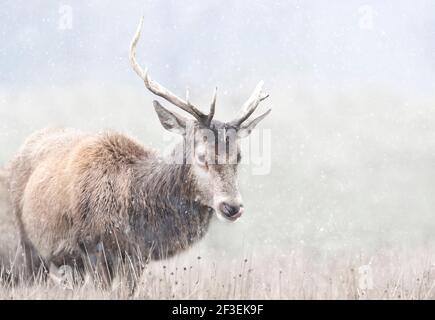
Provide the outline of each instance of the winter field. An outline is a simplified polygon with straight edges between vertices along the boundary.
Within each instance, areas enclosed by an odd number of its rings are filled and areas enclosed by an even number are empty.
[[[286,110],[288,117],[271,117],[264,126],[272,129],[272,160],[270,174],[252,175],[252,164],[242,165],[241,185],[247,211],[239,222],[230,225],[214,220],[206,238],[185,253],[167,261],[149,263],[140,278],[140,284],[133,296],[123,283],[122,270],[111,291],[104,289],[90,280],[77,284],[66,282],[63,286],[51,279],[38,278],[33,284],[20,279],[20,253],[16,251],[17,236],[13,220],[7,205],[6,190],[1,190],[1,242],[3,273],[0,297],[7,299],[65,298],[70,299],[166,298],[195,299],[204,298],[219,299],[364,299],[368,298],[395,299],[419,299],[434,298],[435,273],[435,258],[433,253],[434,209],[433,197],[435,172],[432,168],[434,144],[432,128],[435,123],[435,111],[429,98],[411,104],[403,94],[361,90],[351,95],[335,92],[322,93],[322,99],[305,88],[293,88],[285,93],[293,98],[289,103],[276,87],[273,104]],[[15,120],[6,125],[18,127],[18,121],[24,122],[14,134],[5,124],[2,135],[4,165],[27,134],[48,122],[57,122],[91,131],[102,127],[125,128],[145,144],[149,141],[154,147],[164,149],[165,144],[163,131],[148,108],[148,96],[140,90],[111,88],[108,98],[105,88],[94,88],[90,94],[87,88],[71,88],[67,90],[28,91],[24,93],[2,92],[1,116]],[[11,260],[19,268],[13,272],[19,281],[8,283]],[[121,101],[131,109],[128,115],[114,107]],[[29,110],[26,116],[19,119],[12,116],[21,110]],[[107,105],[114,111],[107,118],[102,115]],[[56,107],[64,111],[55,114],[56,119],[49,119]],[[86,120],[71,115],[88,113]]]
[[[243,146],[239,182],[245,206],[245,214],[234,225],[214,220],[205,238],[185,252],[169,260],[148,263],[141,274],[136,275],[139,284],[133,294],[125,285],[125,270],[120,270],[111,290],[87,278],[77,283],[71,280],[71,271],[48,278],[42,273],[32,281],[22,277],[22,255],[18,247],[18,236],[4,183],[0,184],[0,299],[435,299],[435,44],[433,34],[435,26],[435,3],[428,0],[367,3],[363,1],[249,1],[234,1],[233,7],[216,0],[198,1],[130,1],[122,5],[96,0],[61,4],[57,1],[35,2],[4,0],[0,13],[0,170],[6,166],[29,134],[45,127],[70,127],[93,132],[109,128],[129,135],[146,145],[165,152],[175,138],[161,127],[152,105],[153,96],[129,67],[128,48],[140,17],[144,15],[143,34],[138,46],[137,57],[155,79],[182,97],[189,87],[191,101],[205,111],[208,107],[214,86],[218,86],[216,119],[232,120],[259,80],[265,81],[264,91],[270,94],[256,112],[272,107],[272,112],[257,128],[249,147]],[[163,105],[174,111],[165,100],[159,99]]]

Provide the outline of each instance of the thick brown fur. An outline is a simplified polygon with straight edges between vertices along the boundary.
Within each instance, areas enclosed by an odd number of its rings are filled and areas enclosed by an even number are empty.
[[[205,234],[212,216],[212,209],[196,201],[196,183],[189,164],[168,164],[154,151],[143,146],[125,135],[113,132],[87,134],[69,129],[47,129],[38,132],[29,137],[9,166],[9,188],[12,205],[18,221],[21,238],[30,270],[34,270],[40,263],[57,265],[80,261],[84,255],[92,258],[104,251],[104,258],[109,268],[113,267],[117,257],[136,256],[138,252],[144,257],[159,259],[173,255],[186,248]]]

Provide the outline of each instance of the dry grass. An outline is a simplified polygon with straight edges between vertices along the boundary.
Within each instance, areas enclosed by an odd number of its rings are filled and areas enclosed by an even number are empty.
[[[256,258],[217,262],[211,259],[188,256],[180,257],[162,262],[153,262],[147,265],[140,279],[138,287],[133,295],[125,284],[125,277],[118,275],[111,289],[104,289],[100,283],[87,279],[83,282],[72,287],[59,285],[50,279],[39,278],[32,283],[21,280],[15,283],[3,280],[0,286],[0,299],[431,299],[435,298],[435,268],[433,256],[427,256],[428,249],[422,249],[418,252],[380,252],[371,256],[344,254],[336,255],[328,253],[317,257],[301,248],[281,258],[273,257],[266,259]],[[372,282],[372,288],[364,288],[364,274],[360,272],[367,269],[366,265],[370,265],[368,283]]]

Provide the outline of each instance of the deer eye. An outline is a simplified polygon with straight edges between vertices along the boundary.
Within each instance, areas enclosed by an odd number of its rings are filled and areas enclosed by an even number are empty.
[[[201,166],[207,168],[208,168],[208,166],[205,154],[201,153],[197,155],[196,160],[197,158],[197,163]]]

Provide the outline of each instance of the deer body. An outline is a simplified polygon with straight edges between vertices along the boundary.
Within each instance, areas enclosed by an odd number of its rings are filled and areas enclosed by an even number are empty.
[[[53,129],[36,133],[30,137],[11,164],[10,187],[14,209],[19,218],[24,244],[36,250],[31,254],[41,256],[46,262],[68,260],[68,257],[76,257],[85,252],[96,253],[98,243],[104,243],[106,251],[123,252],[133,255],[138,250],[145,255],[157,259],[170,256],[186,248],[205,234],[212,216],[212,210],[195,200],[195,182],[188,166],[170,164],[153,150],[145,148],[126,136],[111,132],[96,134],[84,134],[73,130]]]
[[[104,258],[104,263],[109,267],[115,263],[118,257],[122,258],[139,256],[144,258],[161,259],[176,254],[204,236],[213,215],[226,221],[236,221],[244,212],[237,184],[237,170],[240,159],[239,139],[249,135],[253,128],[268,114],[270,110],[253,119],[248,120],[261,101],[268,97],[262,93],[262,81],[256,88],[237,118],[229,122],[223,122],[213,119],[216,100],[216,90],[213,96],[209,114],[205,114],[189,102],[188,96],[183,100],[148,77],[136,61],[135,52],[142,24],[142,19],[130,47],[130,64],[151,92],[165,99],[191,115],[195,119],[190,119],[166,109],[158,102],[154,100],[154,108],[163,127],[182,136],[182,141],[165,157],[124,135],[113,132],[88,134],[69,129],[46,129],[31,135],[11,163],[9,170],[9,189],[30,271],[41,260],[47,264],[84,263],[81,257],[87,256],[96,264]]]

